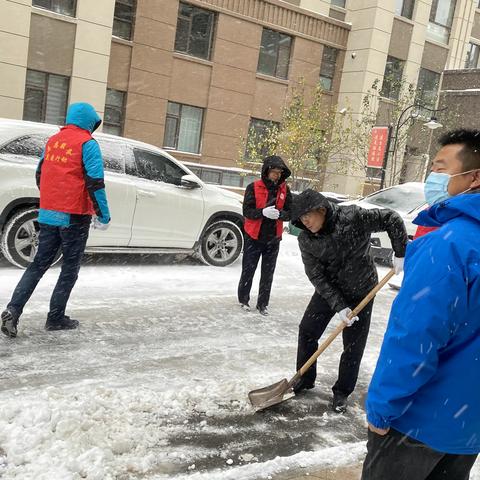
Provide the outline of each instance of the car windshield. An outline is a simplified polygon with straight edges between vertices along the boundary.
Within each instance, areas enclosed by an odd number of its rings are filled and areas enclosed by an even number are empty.
[[[364,201],[379,206],[392,209],[403,213],[407,213],[425,204],[426,203],[422,186],[399,185],[373,194],[365,198]]]

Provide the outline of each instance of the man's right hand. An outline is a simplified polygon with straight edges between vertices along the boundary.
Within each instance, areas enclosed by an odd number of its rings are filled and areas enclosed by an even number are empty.
[[[93,229],[98,229],[96,230],[104,231],[108,229],[110,224],[110,220],[106,223],[101,222],[97,216],[96,215],[93,219],[92,225]]]
[[[358,321],[360,317],[356,316],[352,317],[354,318],[349,318],[349,317],[352,313],[351,309],[347,307],[339,312],[337,314],[341,321],[343,321],[346,325],[348,327],[352,326],[354,322]]]
[[[271,206],[269,207],[263,208],[262,213],[264,217],[271,219],[276,220],[279,218],[280,214],[279,210],[274,207],[276,206]]]

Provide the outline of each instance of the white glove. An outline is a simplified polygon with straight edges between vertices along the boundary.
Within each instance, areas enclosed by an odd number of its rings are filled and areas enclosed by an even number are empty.
[[[393,261],[394,270],[396,275],[399,275],[404,269],[404,257],[398,257],[394,256]]]
[[[351,315],[352,311],[351,309],[347,307],[339,312],[337,314],[340,320],[344,322],[348,328],[349,327],[352,326],[354,322],[358,321],[359,319],[358,315],[353,317],[350,320],[349,315]]]
[[[279,218],[280,214],[279,210],[274,207],[276,206],[271,206],[263,209],[262,212],[263,216],[267,217],[267,218],[275,220]]]
[[[110,222],[108,223],[102,223],[96,216],[93,218],[92,225],[93,229],[97,229],[101,231],[104,231],[108,229],[110,224]]]

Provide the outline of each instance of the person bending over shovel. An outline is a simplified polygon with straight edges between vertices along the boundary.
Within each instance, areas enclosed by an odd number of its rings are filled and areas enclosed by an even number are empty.
[[[315,290],[301,321],[299,328],[297,359],[297,370],[301,368],[317,349],[319,339],[334,315],[349,325],[342,333],[344,349],[340,361],[338,378],[333,387],[332,411],[344,413],[347,407],[347,398],[353,391],[357,381],[360,364],[368,336],[373,300],[350,323],[348,316],[354,308],[378,282],[377,271],[369,254],[371,233],[386,231],[391,241],[394,252],[394,267],[397,274],[402,271],[407,239],[407,233],[402,218],[390,209],[365,209],[355,205],[341,206],[332,204],[321,194],[309,188],[294,198],[292,206],[292,223],[302,230],[298,239],[305,271]],[[315,363],[293,387],[295,394],[315,387],[316,374]]]

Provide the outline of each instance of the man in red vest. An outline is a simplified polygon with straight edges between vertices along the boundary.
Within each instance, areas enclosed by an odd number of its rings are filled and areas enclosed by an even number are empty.
[[[242,266],[242,272],[238,287],[238,299],[241,307],[246,311],[250,311],[249,300],[253,279],[260,257],[262,258],[261,273],[256,309],[263,315],[268,315],[268,307],[274,272],[283,230],[283,221],[289,221],[290,217],[291,194],[285,180],[292,174],[280,156],[270,156],[265,158],[263,162],[261,179],[249,184],[245,191],[243,207],[245,239]]]
[[[1,332],[10,337],[16,337],[18,322],[24,307],[44,274],[50,268],[60,248],[63,255],[63,262],[59,278],[51,297],[50,307],[45,327],[48,331],[78,328],[79,322],[65,315],[66,306],[71,292],[76,282],[87,240],[92,217],[95,214],[94,227],[104,230],[108,227],[110,216],[105,190],[102,154],[97,142],[92,138],[92,134],[102,122],[92,105],[85,103],[76,103],[69,106],[65,126],[48,140],[36,173],[37,186],[40,190],[40,206],[38,220],[40,227],[38,251],[33,261],[23,275],[14,292],[11,300],[1,315]]]

